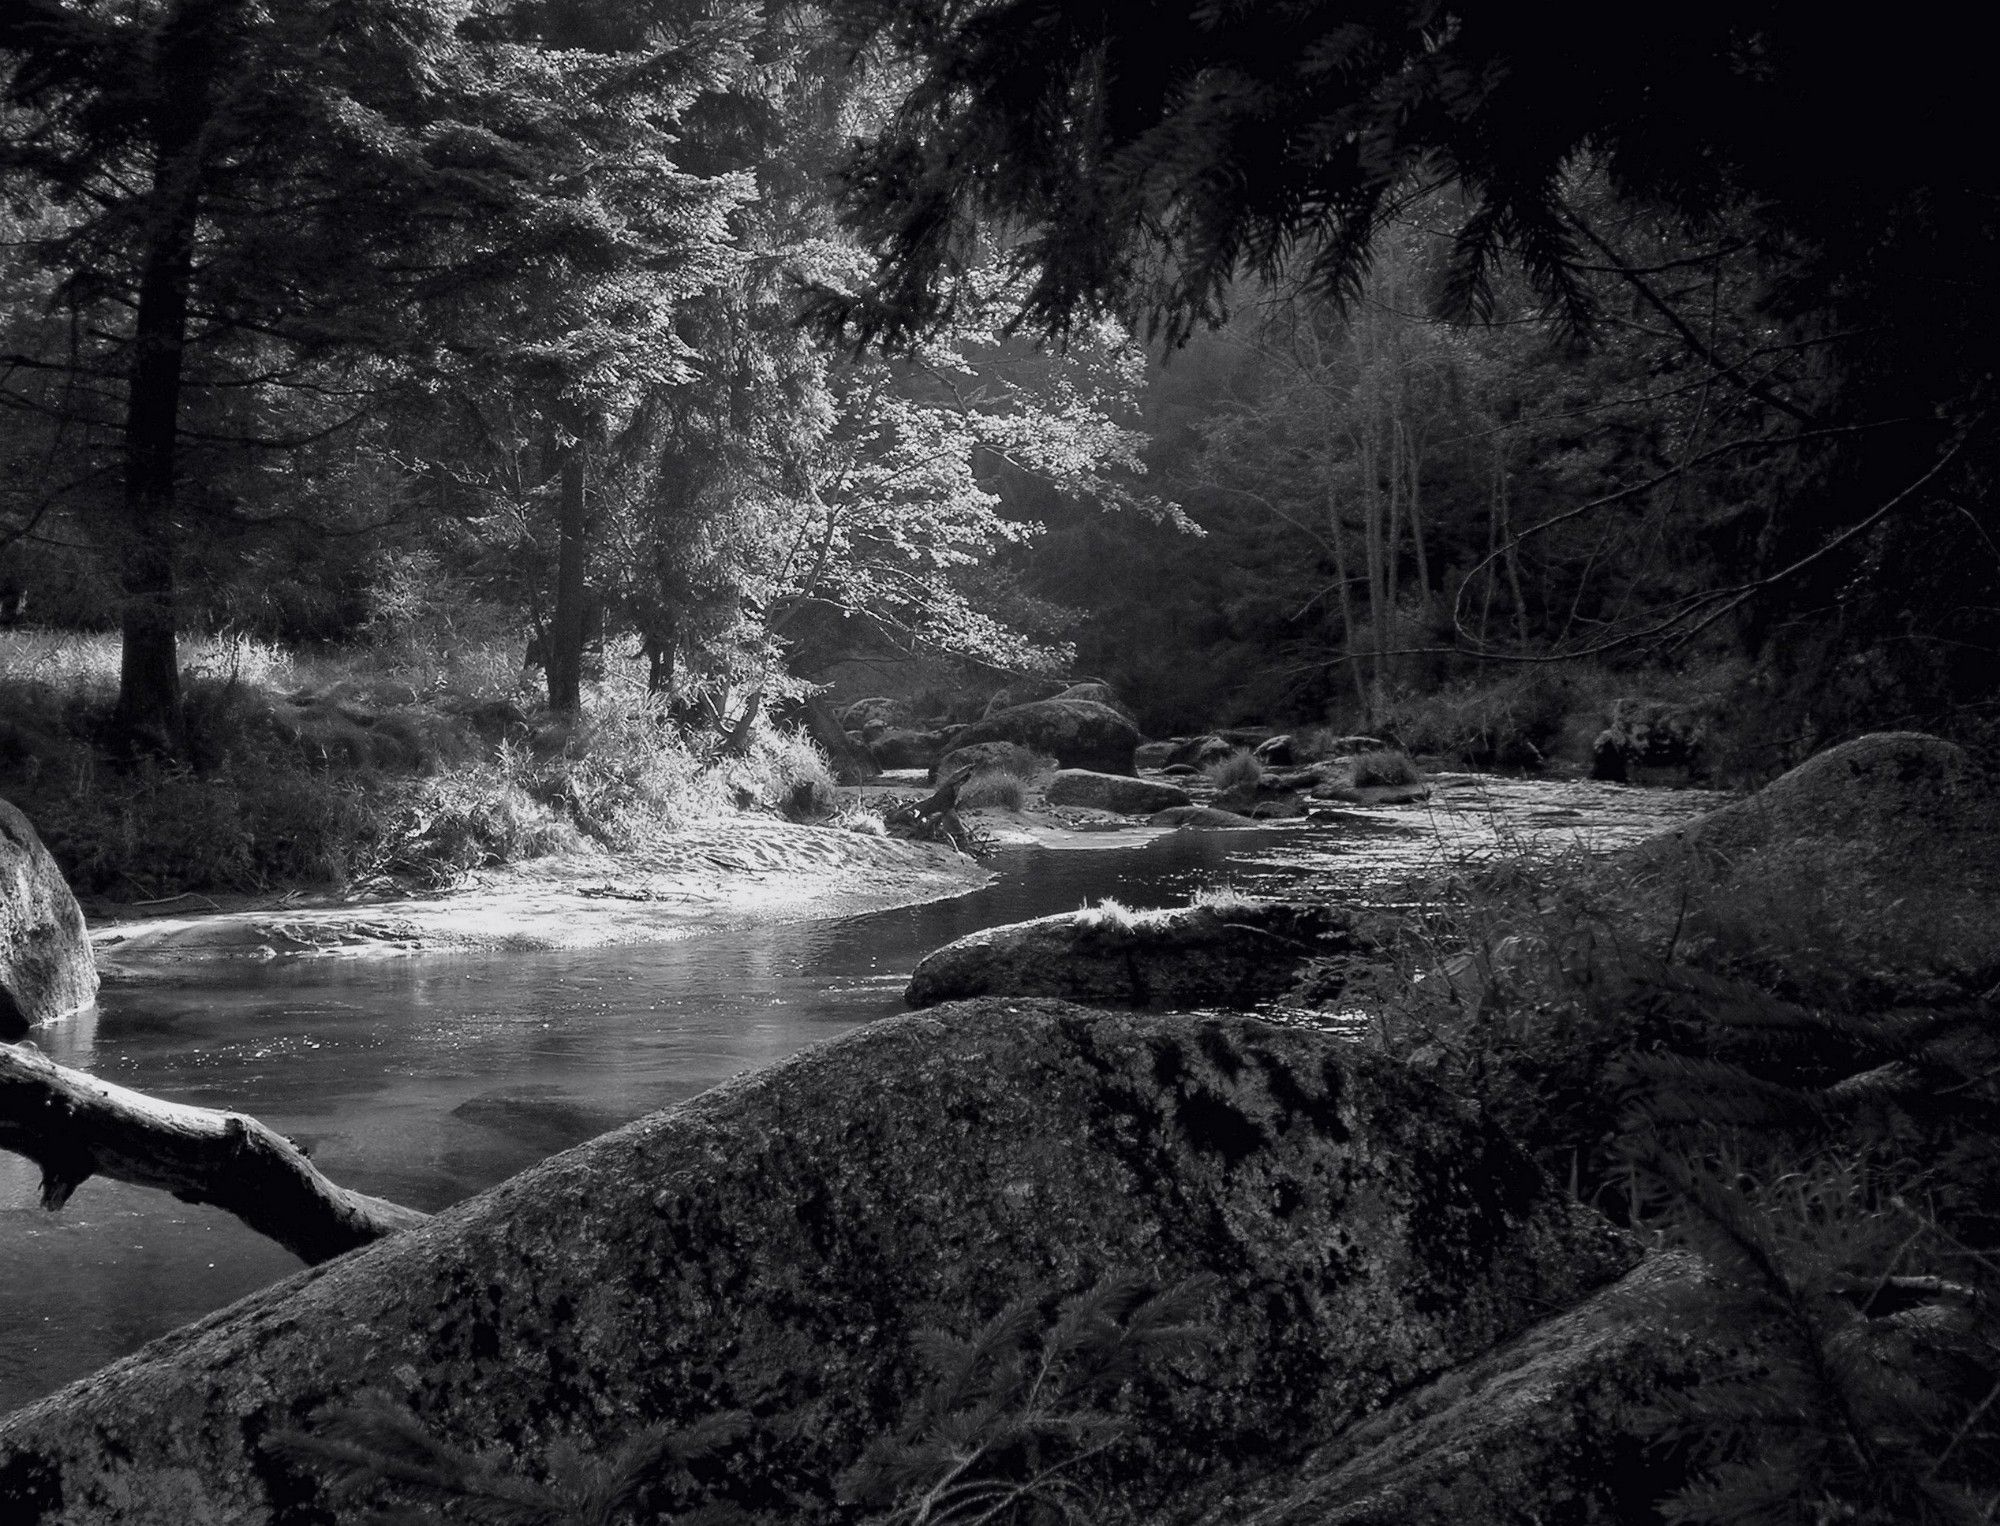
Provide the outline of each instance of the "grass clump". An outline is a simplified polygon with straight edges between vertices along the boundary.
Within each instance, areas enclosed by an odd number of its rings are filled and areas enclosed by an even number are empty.
[[[1534,767],[1547,760],[1564,734],[1565,723],[1580,697],[1571,678],[1540,666],[1499,676],[1466,680],[1428,694],[1399,696],[1379,718],[1379,727],[1413,753],[1449,757],[1473,767]]]
[[[1026,798],[1026,787],[1021,776],[998,768],[991,768],[974,775],[958,792],[958,805],[963,808],[994,807],[1017,812],[1022,809]]]
[[[1263,764],[1250,750],[1239,748],[1228,755],[1204,766],[1202,770],[1203,777],[1220,793],[1226,793],[1234,789],[1246,787],[1254,788],[1262,779],[1264,771]]]
[[[1360,753],[1353,756],[1350,765],[1354,786],[1358,788],[1405,786],[1421,783],[1424,775],[1407,753],[1396,749]]]

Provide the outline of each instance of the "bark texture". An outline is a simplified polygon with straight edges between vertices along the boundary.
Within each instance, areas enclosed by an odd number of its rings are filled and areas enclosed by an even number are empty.
[[[217,1205],[311,1263],[319,1263],[427,1219],[424,1213],[339,1187],[322,1175],[296,1147],[265,1125],[249,1117],[166,1102],[57,1064],[31,1049],[0,1046],[0,1147],[26,1156],[41,1167],[43,1206],[57,1210],[93,1174],[167,1191],[184,1201]]]
[[[572,1150],[416,1228],[258,1294],[0,1422],[0,1517],[21,1526],[85,1522],[299,1522],[329,1519],[320,1482],[263,1443],[364,1390],[382,1391],[451,1445],[508,1448],[532,1469],[560,1442],[605,1449],[645,1426],[741,1409],[751,1417],[729,1474],[704,1486],[801,1524],[842,1518],[831,1482],[917,1395],[924,1331],[971,1332],[1013,1298],[1053,1303],[1116,1269],[1164,1283],[1212,1273],[1215,1354],[1115,1397],[1134,1427],[1123,1492],[1140,1517],[1184,1511],[1195,1486],[1228,1489],[1301,1457],[1396,1395],[1497,1344],[1626,1270],[1634,1253],[1599,1217],[1569,1199],[1499,1134],[1413,1075],[1326,1036],[1235,1017],[1198,1020],[1094,1013],[1058,1004],[982,1002],[877,1023]]]

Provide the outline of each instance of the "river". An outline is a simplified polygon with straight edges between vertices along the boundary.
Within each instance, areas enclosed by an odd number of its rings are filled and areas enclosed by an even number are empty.
[[[558,1150],[860,1024],[903,1011],[902,986],[921,955],[963,933],[1115,897],[1135,907],[1183,904],[1197,888],[1227,884],[1260,893],[1352,899],[1428,865],[1537,846],[1602,851],[1687,820],[1716,796],[1585,783],[1468,778],[1448,783],[1431,806],[1342,811],[1266,830],[1106,836],[1099,845],[1001,850],[992,886],[954,899],[840,920],[741,928],[667,943],[553,953],[221,962],[104,990],[98,1012],[35,1036],[51,1057],[164,1098],[251,1113],[300,1142],[334,1181],[429,1210],[455,1202]],[[95,1178],[57,1215],[37,1206],[35,1168],[0,1153],[0,1414],[299,1268],[296,1259],[221,1212]]]

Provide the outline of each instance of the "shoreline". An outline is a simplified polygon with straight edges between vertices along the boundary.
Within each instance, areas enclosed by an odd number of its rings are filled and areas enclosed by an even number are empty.
[[[831,920],[968,894],[993,881],[995,871],[944,846],[868,836],[839,828],[750,819],[693,827],[659,848],[637,855],[566,855],[474,872],[453,887],[436,893],[349,898],[340,895],[188,896],[150,905],[84,904],[92,949],[107,984],[171,975],[179,967],[195,962],[559,950],[668,942],[755,922]]]

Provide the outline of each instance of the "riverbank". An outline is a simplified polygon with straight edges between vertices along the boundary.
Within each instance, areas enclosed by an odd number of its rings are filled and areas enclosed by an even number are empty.
[[[199,960],[573,949],[670,941],[737,926],[840,918],[964,894],[991,881],[991,871],[945,847],[873,837],[840,828],[745,818],[690,827],[670,840],[631,854],[570,853],[469,872],[450,889],[427,895],[344,897],[331,895],[185,896],[156,905],[85,902],[99,967],[111,979],[129,979]]]

